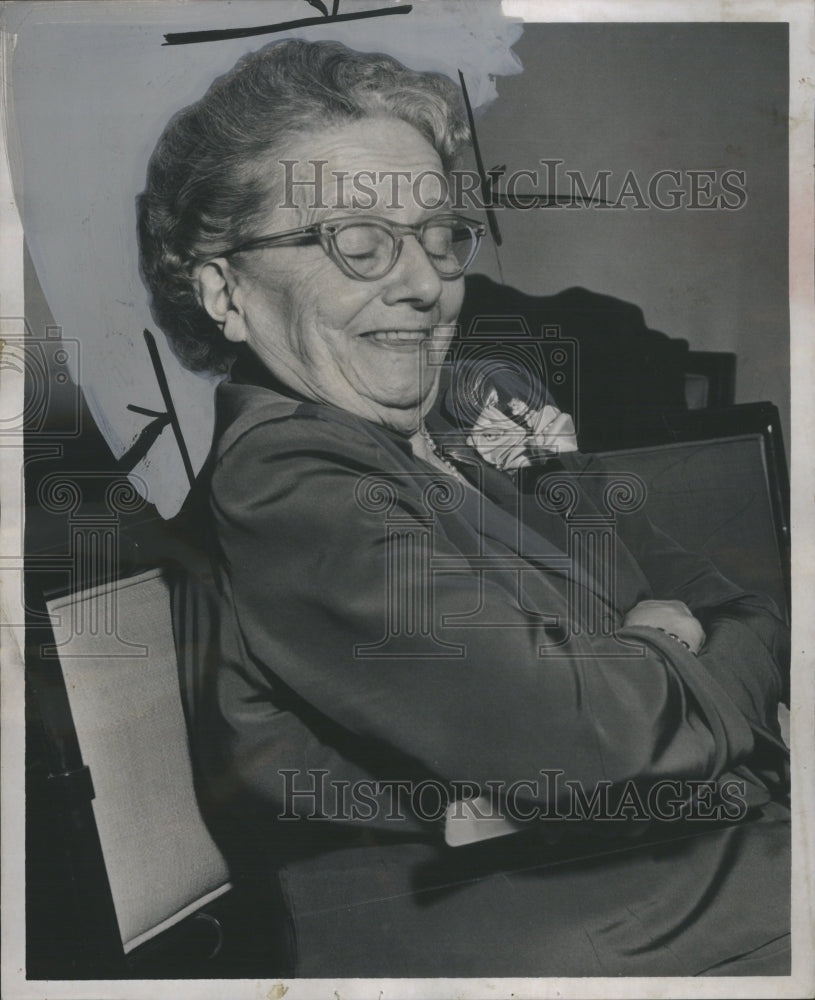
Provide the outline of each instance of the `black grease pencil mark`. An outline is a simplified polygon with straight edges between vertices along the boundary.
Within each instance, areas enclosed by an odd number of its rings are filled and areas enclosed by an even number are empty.
[[[127,409],[132,411],[151,416],[155,418],[143,428],[132,445],[117,461],[117,468],[122,472],[131,472],[139,462],[143,460],[163,430],[170,422],[170,415],[166,413],[161,413],[132,404],[128,404]]]
[[[134,404],[127,404],[126,408],[131,411],[144,415],[151,416],[157,418],[165,418],[169,416],[166,413],[157,411]]]
[[[464,76],[461,70],[458,70],[459,76],[471,133],[472,144],[478,172],[480,179],[480,184],[482,199],[485,205],[489,205],[492,183],[487,177],[484,167],[477,138],[473,114]],[[502,239],[493,208],[487,207],[485,210],[490,231],[496,246],[501,247]]]
[[[164,416],[172,428],[190,486],[193,487],[195,482],[195,476],[190,458],[182,432],[161,359],[157,347],[155,339],[149,330],[144,329],[143,333],[156,377],[167,412]],[[146,430],[150,430],[150,424]]]
[[[516,193],[510,194],[500,191],[491,192],[492,202],[506,208],[526,209],[531,208],[556,208],[564,205],[568,206],[587,205],[606,207],[614,207],[615,203],[611,203],[597,197],[585,197],[578,195],[561,195],[547,192],[543,193],[533,192],[521,194]]]
[[[316,9],[320,10],[324,17],[328,17],[328,10],[324,3],[322,3],[322,0],[305,0],[308,4]]]
[[[198,31],[169,33],[164,36],[164,45],[180,45],[239,38],[285,31],[291,29],[319,24],[323,25],[327,24],[385,16],[407,14],[413,10],[412,4],[405,4],[391,8],[378,8],[374,10],[343,14],[336,13],[339,4],[335,1],[332,15],[298,19],[276,24],[257,26],[245,28],[221,29]]]

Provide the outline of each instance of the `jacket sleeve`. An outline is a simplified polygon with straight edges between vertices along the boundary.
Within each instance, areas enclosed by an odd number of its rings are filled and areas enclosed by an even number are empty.
[[[754,727],[776,733],[778,704],[788,690],[789,668],[789,632],[774,602],[766,595],[748,592],[722,575],[708,558],[686,550],[651,522],[643,510],[618,520],[619,536],[632,553],[649,582],[655,599],[683,601],[700,621],[706,633],[706,641],[697,658]]]
[[[444,780],[516,782],[534,780],[542,768],[555,768],[590,788],[601,780],[650,782],[666,777],[713,778],[750,755],[755,737],[728,679],[654,629],[631,629],[618,635],[631,641],[631,655],[621,655],[619,641],[572,634],[555,656],[540,657],[539,650],[552,638],[504,583],[461,563],[462,551],[441,531],[434,540],[434,556],[454,558],[455,568],[432,574],[432,617],[450,655],[440,656],[409,640],[393,656],[375,654],[390,617],[399,610],[404,578],[394,572],[388,527],[382,512],[363,509],[356,491],[361,476],[383,468],[376,443],[345,425],[290,418],[284,425],[260,423],[233,444],[212,475],[212,507],[222,570],[221,588],[241,638],[243,665],[257,697],[281,684],[362,747],[380,746],[389,757],[413,762]],[[423,513],[408,477],[398,485],[395,511],[405,524],[420,524]],[[541,611],[565,615],[565,595],[540,571]],[[487,612],[494,625],[480,630],[442,623],[450,617],[478,609]]]

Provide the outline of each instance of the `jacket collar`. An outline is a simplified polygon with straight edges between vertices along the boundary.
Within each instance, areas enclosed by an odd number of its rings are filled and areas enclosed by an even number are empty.
[[[564,550],[551,539],[559,534],[547,530],[546,519],[535,518],[533,524],[520,516],[518,485],[511,477],[485,461],[467,441],[467,433],[455,427],[435,408],[428,415],[425,422],[442,455],[453,462],[477,492],[468,497],[465,504],[468,523],[480,525],[480,530],[502,547],[518,553],[535,552],[532,562],[543,559],[551,563],[550,572],[565,577],[570,573],[558,565],[568,561]],[[399,453],[399,464],[407,475],[415,472],[417,462],[407,437],[338,408],[309,400],[283,384],[247,352],[238,357],[228,378],[218,385],[216,413],[216,459],[239,437],[262,419],[282,419],[306,408],[321,411],[339,422],[363,425],[393,459]],[[576,583],[595,591],[594,583],[578,565],[573,565],[570,572]],[[492,501],[487,517],[480,496]]]

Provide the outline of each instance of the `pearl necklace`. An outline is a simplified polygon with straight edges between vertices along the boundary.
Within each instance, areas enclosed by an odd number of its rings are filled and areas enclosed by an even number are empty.
[[[433,464],[440,468],[443,468],[458,481],[465,485],[469,485],[469,483],[460,471],[447,459],[440,453],[436,444],[423,422],[419,426],[419,435],[426,447],[427,455],[418,457],[424,457],[426,461],[430,460],[429,464]]]

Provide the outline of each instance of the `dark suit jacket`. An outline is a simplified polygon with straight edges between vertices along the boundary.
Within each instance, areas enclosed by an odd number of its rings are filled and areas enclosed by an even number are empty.
[[[176,616],[184,695],[202,800],[239,876],[255,880],[276,872],[295,923],[295,972],[317,976],[691,974],[784,937],[787,918],[786,827],[769,798],[781,746],[774,721],[786,651],[783,626],[767,599],[744,593],[704,560],[682,551],[640,513],[618,516],[611,551],[616,569],[611,582],[596,565],[578,559],[570,573],[569,525],[512,482],[450,442],[466,474],[481,487],[440,495],[438,472],[414,458],[406,440],[348,413],[288,396],[264,373],[237,373],[218,389],[217,431],[209,474],[200,482],[213,571],[192,572],[178,594]],[[744,780],[751,818],[741,823],[557,823],[458,852],[444,847],[441,822],[398,809],[392,781],[514,785],[529,781],[520,798],[528,808],[563,806],[564,801],[534,784],[542,769],[558,769],[590,794],[604,781],[619,791],[630,778],[645,791],[661,779]],[[707,643],[698,658],[656,629],[621,627],[626,610],[648,597],[684,600],[707,627]],[[590,458],[565,456],[558,476],[571,473],[577,514],[596,519],[603,506],[602,468]],[[367,783],[373,806],[342,819],[333,783]],[[419,562],[398,568],[394,558],[418,559],[429,530],[432,535],[432,581]],[[411,597],[428,610],[423,624],[399,589],[413,566]],[[292,795],[321,785],[330,793]],[[397,549],[396,537],[416,544]]]

